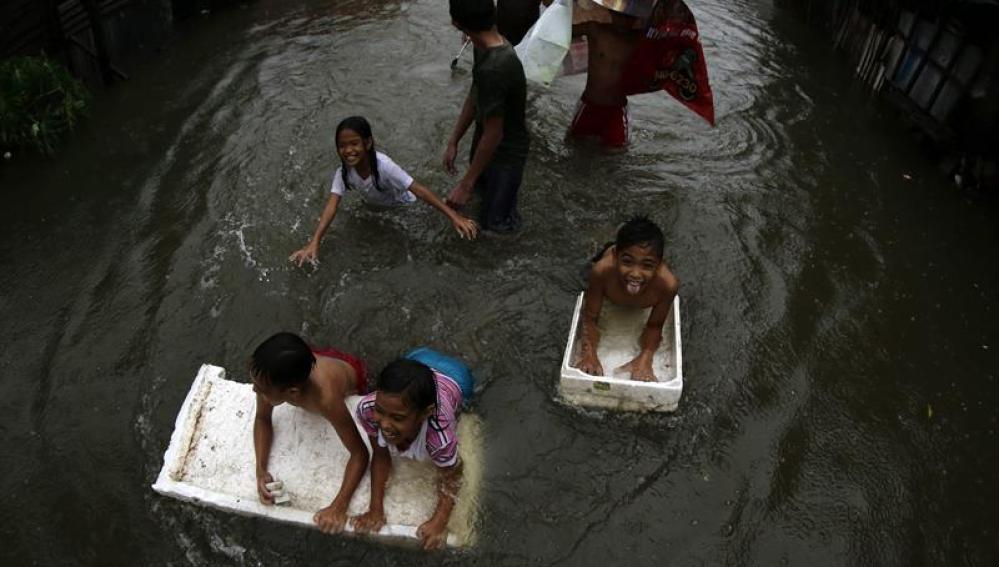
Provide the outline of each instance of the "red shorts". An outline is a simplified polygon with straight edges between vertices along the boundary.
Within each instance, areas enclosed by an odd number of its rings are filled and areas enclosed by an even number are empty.
[[[367,393],[367,365],[362,359],[354,355],[340,351],[331,347],[324,348],[311,348],[312,352],[316,355],[329,357],[337,359],[347,363],[354,369],[356,377],[356,386],[358,395],[363,395]]]
[[[617,106],[611,106],[597,105],[580,99],[576,112],[569,130],[569,134],[574,137],[598,137],[602,145],[609,147],[620,148],[628,145],[629,137],[629,122],[627,105]]]

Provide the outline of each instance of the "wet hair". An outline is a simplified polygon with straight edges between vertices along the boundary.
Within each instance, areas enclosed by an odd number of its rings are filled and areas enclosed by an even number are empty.
[[[623,224],[618,230],[615,242],[616,249],[618,253],[628,247],[636,245],[644,248],[649,247],[662,259],[664,252],[664,235],[661,229],[645,215],[636,215]]]
[[[423,410],[429,406],[437,403],[437,388],[436,381],[433,371],[426,365],[414,360],[403,358],[399,358],[388,364],[381,372],[377,381],[377,390],[387,393],[401,395],[406,405],[417,410]]]
[[[295,334],[286,332],[281,332],[272,336],[260,344],[252,354],[250,364],[250,371],[253,378],[262,378],[281,389],[285,389],[304,384],[307,380],[316,361],[314,354],[302,338]]]
[[[460,27],[473,32],[487,31],[494,27],[496,19],[496,9],[493,0],[450,0],[449,7],[451,19]]]
[[[342,130],[350,130],[358,134],[362,139],[371,141],[371,147],[366,150],[368,160],[371,167],[371,172],[373,176],[375,188],[380,191],[384,191],[380,184],[380,178],[378,170],[378,163],[372,131],[370,124],[364,117],[358,116],[351,116],[342,120],[336,127],[334,143],[337,144]],[[348,178],[348,167],[341,157],[341,174],[343,182],[345,188],[349,187]]]

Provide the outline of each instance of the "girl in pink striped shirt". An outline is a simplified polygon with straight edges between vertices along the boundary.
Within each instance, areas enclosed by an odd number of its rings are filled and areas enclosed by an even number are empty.
[[[393,456],[431,461],[438,470],[437,494],[438,500],[434,515],[418,527],[417,533],[425,550],[443,547],[446,542],[448,522],[461,481],[462,464],[458,454],[457,419],[464,398],[471,395],[473,383],[471,374],[463,363],[422,347],[387,365],[378,377],[376,390],[362,398],[356,409],[358,420],[370,439],[373,452],[371,463],[371,497],[368,512],[352,519],[353,528],[360,533],[378,532],[385,523],[383,500]]]

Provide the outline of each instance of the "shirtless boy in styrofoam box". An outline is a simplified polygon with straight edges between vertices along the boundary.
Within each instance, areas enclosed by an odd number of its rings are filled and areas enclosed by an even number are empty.
[[[338,533],[344,530],[352,497],[368,467],[369,453],[344,402],[351,395],[366,393],[367,366],[359,357],[329,347],[313,348],[295,333],[281,332],[270,337],[256,348],[250,360],[250,372],[256,397],[256,413],[253,430],[258,496],[264,504],[281,503],[282,483],[274,479],[268,468],[274,433],[271,415],[275,407],[287,403],[323,417],[330,422],[350,456],[346,464],[342,483],[330,505],[318,511],[313,519],[319,529],[326,533]]]
[[[652,368],[654,354],[661,343],[664,324],[668,316],[679,286],[679,281],[669,269],[663,258],[664,250],[664,235],[656,224],[644,216],[635,216],[621,226],[613,243],[609,243],[593,258],[587,287],[583,298],[581,354],[578,369],[593,376],[604,376],[604,370],[597,355],[599,339],[598,320],[605,299],[616,305],[639,308],[652,308],[646,324],[639,338],[640,352],[635,358],[615,371],[628,373],[633,380],[656,381]]]

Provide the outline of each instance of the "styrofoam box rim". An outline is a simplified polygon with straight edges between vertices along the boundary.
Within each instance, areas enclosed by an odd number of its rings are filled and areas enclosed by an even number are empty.
[[[225,379],[225,370],[218,366],[203,364],[178,414],[169,445],[164,455],[164,464],[152,488],[157,493],[184,501],[246,516],[257,516],[316,529],[312,512],[298,509],[263,504],[259,502],[208,490],[173,478],[182,468],[183,463],[177,461],[190,450],[196,418],[195,411],[206,397],[213,381]],[[379,539],[410,541],[415,544],[418,540],[415,526],[387,524],[376,534],[365,534]],[[458,546],[457,540],[451,533],[448,538],[448,546]],[[349,523],[345,526],[344,533],[353,533]]]

